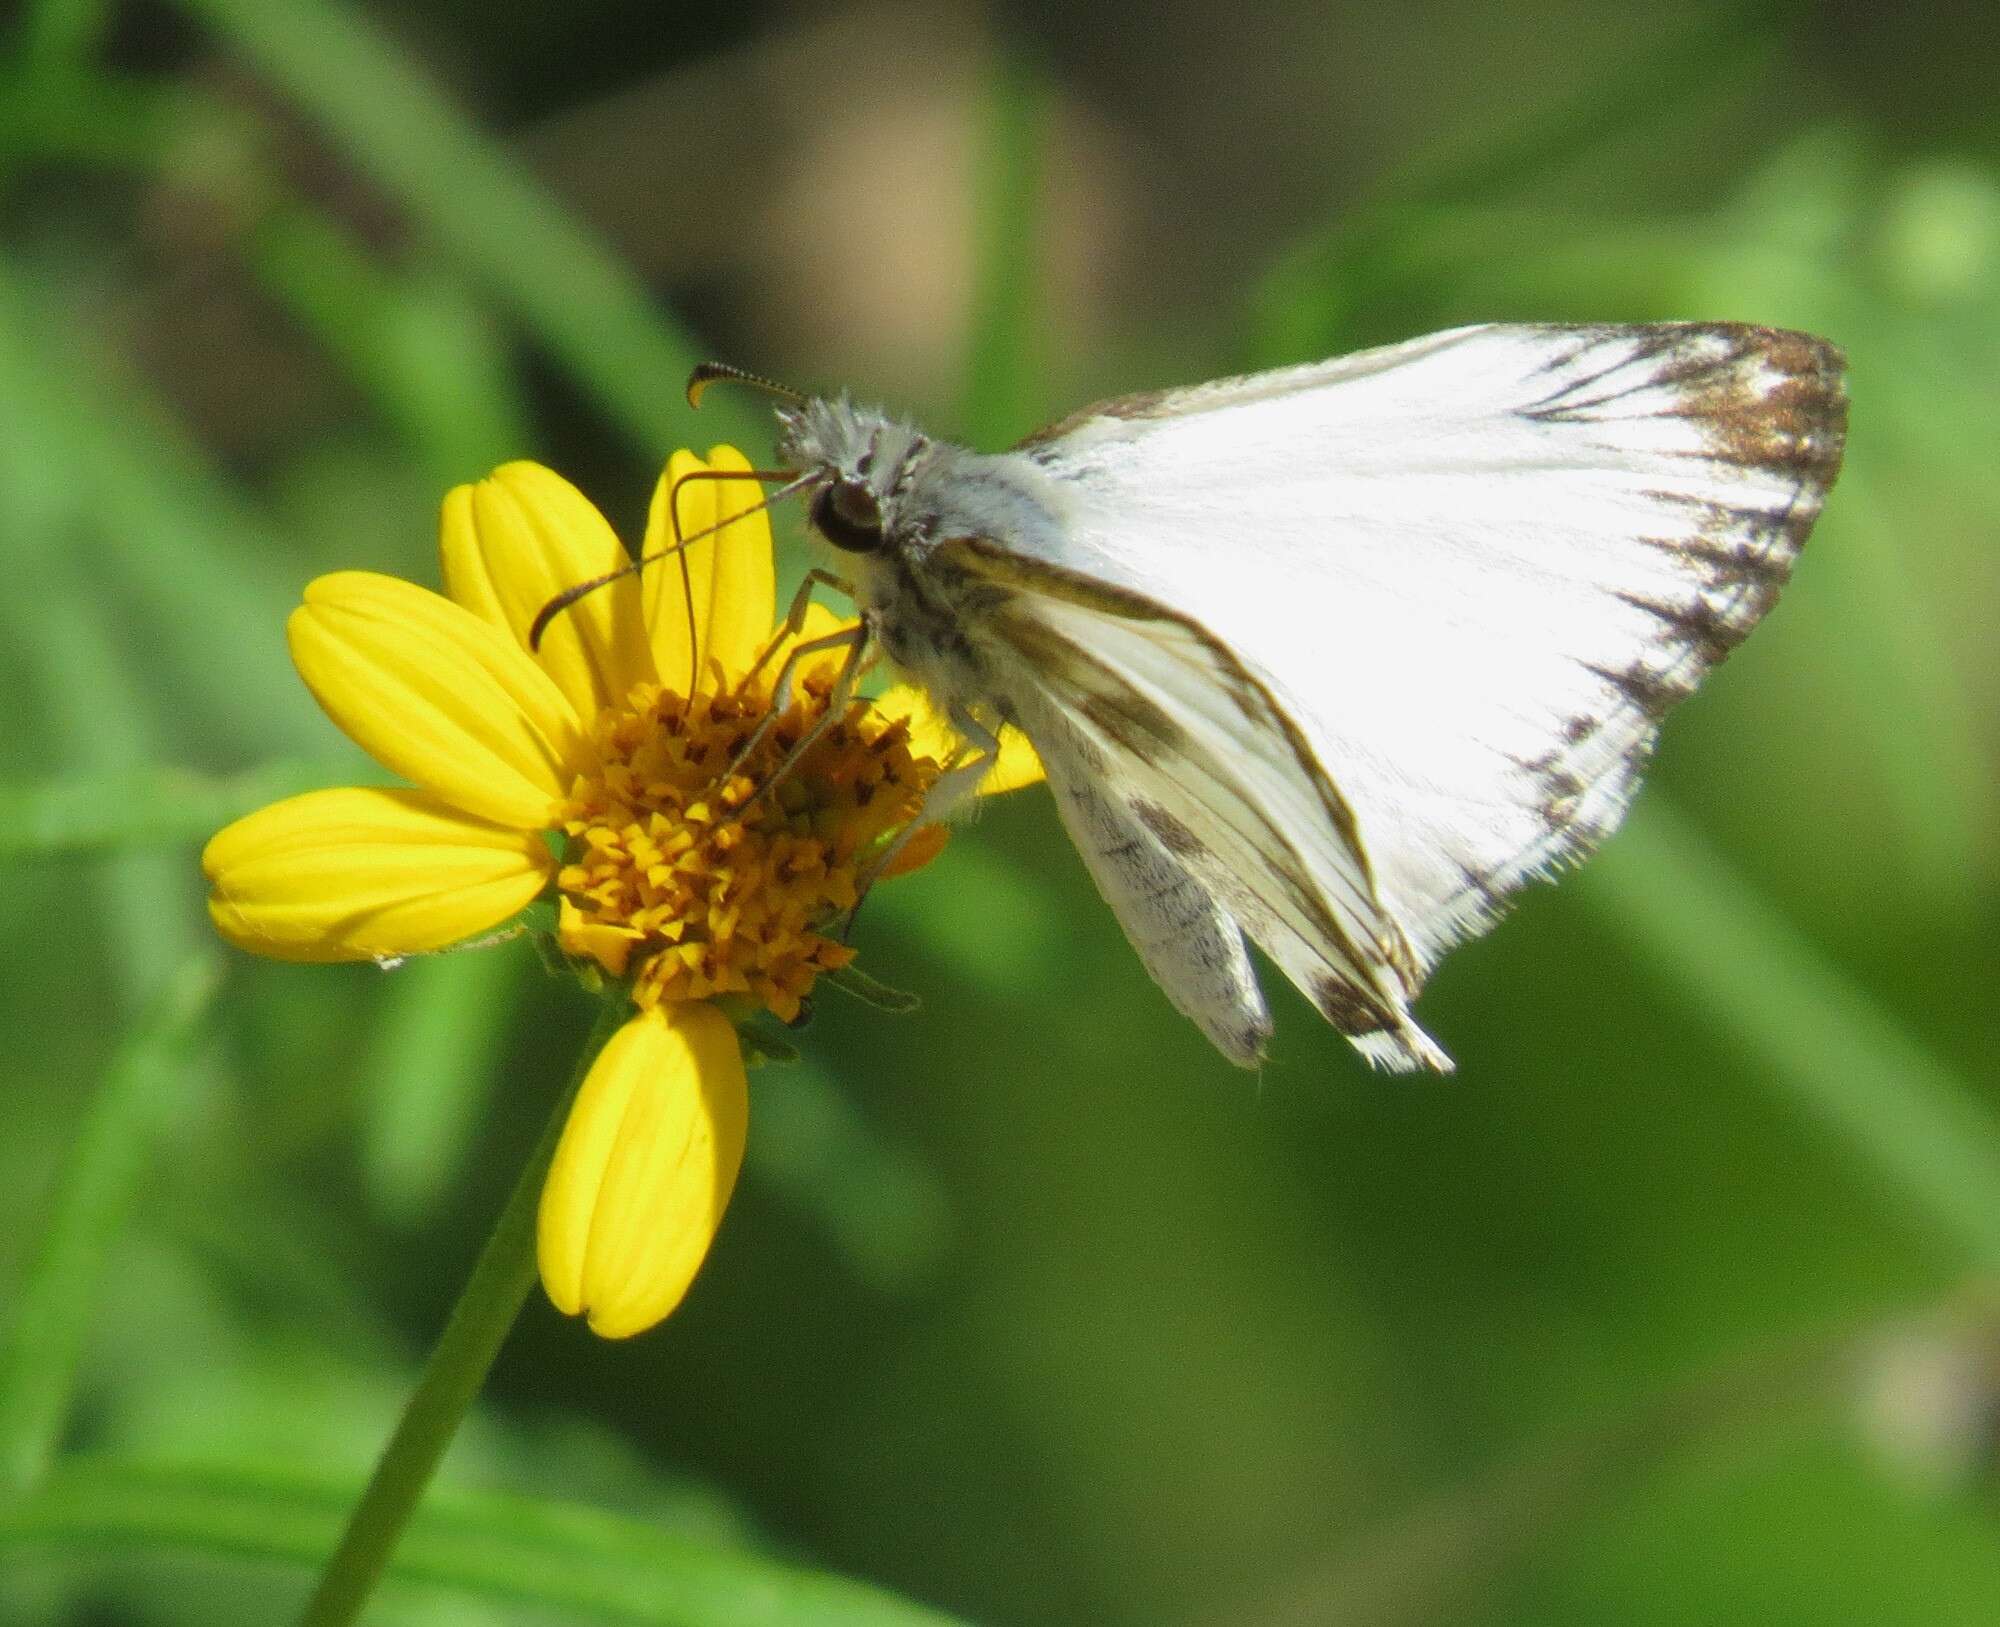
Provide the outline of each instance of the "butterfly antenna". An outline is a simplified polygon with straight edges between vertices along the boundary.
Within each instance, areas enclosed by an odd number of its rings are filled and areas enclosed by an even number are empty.
[[[686,397],[691,408],[698,408],[701,398],[709,386],[717,382],[730,382],[744,385],[798,405],[804,405],[809,399],[804,393],[760,375],[721,362],[705,362],[697,365],[691,372],[686,389]]]
[[[529,628],[527,643],[530,651],[538,651],[542,639],[554,618],[591,593],[637,571],[637,564],[629,562],[615,570],[566,588],[541,606]]]
[[[676,479],[669,492],[667,503],[669,519],[677,540],[673,546],[661,552],[673,554],[679,567],[688,633],[690,669],[688,694],[692,695],[699,682],[701,666],[700,633],[696,613],[691,570],[686,550],[689,542],[711,533],[742,515],[722,519],[693,538],[681,536],[679,501],[682,489],[692,481],[754,480],[760,482],[791,482],[797,479],[795,470],[732,470],[702,469],[688,472]],[[795,488],[788,484],[742,513],[753,513],[765,509]],[[650,559],[642,557],[634,568],[642,568]]]
[[[527,642],[530,650],[537,650],[553,619],[589,595],[625,577],[638,574],[649,565],[671,556],[684,556],[686,548],[739,520],[768,508],[801,490],[811,479],[792,470],[710,470],[692,472],[679,478],[669,496],[670,515],[677,535],[673,544],[640,557],[599,576],[576,583],[556,594],[539,609],[529,628]],[[753,506],[690,535],[679,536],[678,514],[674,512],[680,487],[693,479],[750,479],[785,483]],[[691,628],[693,613],[691,577],[683,577]]]

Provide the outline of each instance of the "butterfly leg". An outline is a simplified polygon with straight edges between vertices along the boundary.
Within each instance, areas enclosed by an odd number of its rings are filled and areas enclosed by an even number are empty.
[[[809,659],[838,650],[846,652],[831,688],[824,712],[789,749],[782,759],[734,810],[739,816],[781,782],[820,738],[846,714],[867,655],[870,637],[865,621],[795,646],[785,661],[773,691],[773,703],[719,777],[725,785],[766,738],[787,707],[779,703],[790,694],[800,666]]]
[[[833,647],[859,629],[850,628],[794,648],[772,689],[772,704],[720,774],[719,780],[726,783],[761,745],[786,707],[796,669],[801,660]],[[807,572],[786,614],[780,633],[770,642],[736,688],[742,693],[788,640],[795,639],[802,630],[814,585],[823,584],[852,597],[852,586],[832,573],[814,567]],[[830,704],[827,716],[836,715]]]
[[[971,799],[999,756],[1000,742],[995,732],[963,708],[952,708],[949,721],[967,743],[944,772],[931,786],[917,815],[908,822],[869,865],[857,884],[858,895],[844,922],[841,935],[843,942],[851,935],[861,907],[875,882],[884,874],[920,828],[946,820]]]
[[[948,819],[976,794],[979,784],[997,761],[1001,747],[998,735],[964,707],[952,707],[948,714],[951,725],[965,739],[966,747],[953,758],[949,767],[933,784],[925,799],[922,817],[925,822],[935,823]]]
[[[852,600],[855,592],[853,585],[829,571],[816,567],[807,571],[784,618],[781,630],[770,642],[736,687],[739,693],[750,685],[788,640],[797,638],[802,630],[814,586],[824,585]],[[785,687],[781,684],[773,692],[782,694]]]

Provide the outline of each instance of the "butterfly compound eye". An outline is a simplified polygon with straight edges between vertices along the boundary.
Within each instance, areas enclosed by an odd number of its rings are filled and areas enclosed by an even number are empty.
[[[816,529],[834,546],[850,552],[870,552],[879,548],[883,540],[882,518],[879,504],[874,493],[865,482],[845,477],[835,481],[823,489],[815,501],[811,518]]]

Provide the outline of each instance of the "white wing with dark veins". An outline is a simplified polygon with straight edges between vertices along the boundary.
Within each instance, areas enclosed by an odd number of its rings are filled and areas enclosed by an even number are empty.
[[[1294,828],[1291,841],[1330,906],[1365,888],[1386,963],[1408,947],[1407,992],[1453,941],[1485,926],[1523,881],[1585,851],[1620,821],[1663,715],[1739,642],[1776,599],[1838,469],[1846,423],[1839,351],[1806,335],[1741,325],[1671,324],[1633,327],[1482,326],[1308,366],[1088,408],[993,462],[1045,506],[1055,524],[1006,539],[1013,548],[1171,611],[1230,654],[1284,719],[1303,781],[1333,787],[1355,830]],[[1147,681],[1169,715],[1215,700],[1216,672],[1186,651],[1161,651]],[[1254,869],[1234,872],[1268,913],[1285,914]],[[1313,858],[1353,847],[1344,878]],[[1259,811],[1305,819],[1294,799]],[[1259,926],[1217,887],[1255,938]],[[1267,778],[1244,792],[1277,798]]]

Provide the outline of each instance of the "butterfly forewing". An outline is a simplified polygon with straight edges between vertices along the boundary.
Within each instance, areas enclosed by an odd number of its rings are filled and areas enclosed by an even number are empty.
[[[1618,823],[1661,718],[1773,603],[1838,467],[1845,423],[1838,351],[1807,336],[1739,325],[1665,325],[1621,328],[1494,326],[1464,329],[1357,357],[1088,409],[1017,452],[1060,488],[1068,566],[1186,614],[1243,663],[1293,725],[1301,751],[1351,808],[1380,906],[1426,965],[1459,936],[1486,923],[1522,880],[1584,850]]]

